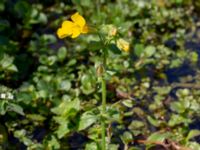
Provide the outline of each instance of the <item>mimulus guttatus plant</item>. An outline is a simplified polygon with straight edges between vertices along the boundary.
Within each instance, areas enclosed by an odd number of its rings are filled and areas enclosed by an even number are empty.
[[[118,48],[126,52],[129,52],[130,47],[129,43],[121,38],[117,38],[117,28],[116,28],[111,25],[103,25],[107,27],[106,28],[107,35],[104,34],[100,32],[102,30],[99,30],[99,28],[95,28],[94,32],[93,33],[98,35],[102,46],[100,50],[102,55],[102,60],[101,64],[97,67],[97,76],[101,81],[102,104],[101,111],[100,119],[101,121],[101,140],[102,138],[101,144],[101,148],[102,150],[106,150],[106,128],[105,117],[104,117],[106,113],[106,83],[105,78],[107,59],[108,55],[109,45],[114,43]],[[89,28],[83,16],[82,16],[77,12],[71,16],[71,21],[67,20],[62,23],[61,27],[57,30],[57,34],[60,39],[62,39],[66,37],[77,38],[79,35],[88,33],[89,32]],[[99,26],[101,27],[100,29],[103,27]]]

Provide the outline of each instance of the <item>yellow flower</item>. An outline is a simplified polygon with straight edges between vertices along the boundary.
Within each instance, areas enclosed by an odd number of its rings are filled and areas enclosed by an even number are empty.
[[[69,36],[72,38],[76,38],[77,37],[82,33],[85,34],[83,33],[88,33],[88,25],[87,27],[86,22],[84,18],[77,12],[71,16],[71,20],[73,21],[68,21],[68,20],[63,22],[61,28],[58,29],[57,32],[58,37],[61,38],[61,39],[66,37]]]
[[[129,52],[130,48],[130,44],[126,41],[125,40],[120,38],[121,39],[117,40],[117,47],[122,50],[126,52]]]

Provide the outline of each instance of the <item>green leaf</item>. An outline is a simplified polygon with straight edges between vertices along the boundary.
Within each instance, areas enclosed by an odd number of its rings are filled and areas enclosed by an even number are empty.
[[[117,144],[109,144],[108,147],[109,150],[118,150],[119,149],[119,145]]]
[[[134,48],[134,52],[136,56],[140,57],[144,50],[144,45],[142,44],[136,44]]]
[[[171,109],[176,112],[181,113],[185,112],[186,108],[184,106],[181,102],[172,102],[170,106]]]
[[[23,108],[19,105],[12,103],[8,103],[8,109],[9,111],[13,111],[19,114],[24,115]]]
[[[125,131],[122,136],[119,137],[122,139],[123,143],[127,144],[131,142],[133,139],[133,137],[131,133],[127,131]]]
[[[29,104],[32,100],[33,99],[32,95],[33,93],[32,93],[21,92],[17,93],[16,97],[18,98],[16,98],[18,102],[22,102],[21,101],[26,104]]]
[[[67,117],[75,115],[80,109],[80,103],[79,99],[75,98],[77,99],[75,99],[71,101],[64,101],[61,103],[60,104],[60,105],[51,109],[52,112],[58,115],[59,115],[63,116],[67,118]]]
[[[77,60],[75,59],[71,59],[67,64],[68,67],[70,67],[76,64],[77,62]]]
[[[127,100],[123,100],[122,103],[127,107],[132,108],[133,104],[133,101],[129,99]]]
[[[94,51],[102,49],[102,47],[103,47],[101,42],[99,41],[91,41],[89,44],[89,49]]]
[[[159,120],[157,120],[151,117],[152,116],[147,116],[148,121],[153,125],[156,127],[158,127],[160,124]]]
[[[143,122],[141,121],[136,120],[132,121],[130,125],[127,127],[131,130],[144,128],[143,127],[145,126]]]
[[[64,47],[60,47],[58,51],[58,52],[57,56],[59,61],[63,61],[66,57],[67,53],[67,49]]]
[[[5,114],[7,110],[7,102],[3,100],[0,100],[0,113],[1,115],[5,115]]]
[[[156,48],[153,46],[147,46],[144,50],[144,54],[146,57],[150,57],[156,52]]]
[[[26,117],[34,121],[44,121],[46,118],[41,115],[37,114],[27,114]]]
[[[81,82],[82,86],[81,84],[81,89],[83,92],[83,93],[87,95],[92,93],[92,91],[93,93],[95,89],[94,86],[95,85],[94,82],[95,84],[94,78],[96,78],[92,75],[88,74],[84,74],[81,78]]]
[[[196,129],[192,130],[191,130],[187,136],[186,139],[187,142],[192,138],[196,136],[199,136],[200,134],[200,130],[194,130]]]
[[[8,71],[17,72],[18,71],[17,67],[13,64],[8,67],[7,68]]]
[[[70,129],[68,127],[68,121],[67,121],[65,122],[64,122],[61,124],[60,125],[56,131],[57,134],[59,139],[63,138],[66,134],[70,132]]]
[[[91,143],[87,143],[85,149],[86,150],[99,150],[97,144],[98,143],[93,142]]]
[[[48,65],[51,66],[56,62],[57,58],[56,56],[49,56],[47,60]]]
[[[80,119],[79,123],[78,130],[84,130],[85,129],[97,121],[97,116],[90,111],[83,113]]]
[[[14,58],[9,56],[10,55],[4,54],[2,59],[0,61],[0,69],[2,66],[3,69],[11,71],[17,71],[17,69],[15,65],[13,64]]]
[[[190,60],[194,63],[196,63],[198,60],[198,53],[196,52],[191,52],[190,56]]]
[[[147,141],[154,142],[162,142],[166,139],[169,138],[170,134],[171,133],[162,133],[156,132],[152,134],[148,137]]]
[[[183,123],[188,124],[192,121],[190,120],[192,119],[184,117],[180,115],[174,114],[172,114],[170,119],[168,123],[168,125],[173,127],[173,126]]]
[[[26,3],[28,2],[21,0],[23,1],[19,1],[15,4],[14,9],[17,14],[21,17],[24,17],[30,12],[31,8],[29,4],[30,3]]]
[[[109,50],[110,50],[115,54],[121,54],[121,50],[114,44],[109,44],[108,46]]]
[[[52,134],[51,138],[52,139],[47,141],[48,145],[47,143],[48,147],[49,150],[60,149],[60,145],[58,139],[53,135]]]
[[[60,90],[67,91],[69,91],[71,87],[71,82],[67,80],[63,80],[62,82],[61,80],[60,87],[59,86]]]
[[[90,0],[81,0],[80,2],[82,6],[86,6],[87,7],[91,6],[91,4],[92,4]]]
[[[192,150],[200,150],[200,144],[196,142],[188,142],[186,146],[190,148]]]

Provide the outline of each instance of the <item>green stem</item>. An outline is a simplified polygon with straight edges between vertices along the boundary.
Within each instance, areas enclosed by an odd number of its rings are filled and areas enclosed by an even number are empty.
[[[101,111],[102,115],[101,125],[102,131],[102,150],[106,150],[106,134],[105,121],[104,117],[103,117],[106,112],[106,82],[103,76],[101,81],[102,87],[102,113]]]
[[[105,117],[106,111],[106,91],[107,93],[106,88],[106,83],[105,76],[107,59],[107,51],[104,37],[98,32],[97,32],[101,42],[103,46],[102,53],[103,65],[104,69],[103,73],[101,77],[101,83],[102,99],[102,103],[101,118],[101,141],[102,139],[101,144],[101,150],[106,150],[106,127],[105,127],[106,125],[104,115]]]
[[[103,52],[103,65],[104,69],[105,69],[103,74],[101,78],[101,82],[102,88],[101,86],[102,90],[102,113],[101,111],[102,116],[102,120],[101,124],[102,128],[102,150],[106,150],[106,133],[105,120],[104,116],[106,113],[106,91],[107,93],[106,88],[106,82],[105,78],[106,66],[106,60],[107,56],[106,49],[103,49],[102,54]]]

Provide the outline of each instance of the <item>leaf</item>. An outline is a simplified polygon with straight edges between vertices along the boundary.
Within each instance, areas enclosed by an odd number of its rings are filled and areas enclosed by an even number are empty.
[[[78,130],[84,130],[85,129],[97,121],[97,116],[90,111],[83,113],[80,119],[79,123]]]
[[[131,133],[127,131],[125,131],[122,136],[119,137],[122,139],[123,143],[127,144],[133,140],[133,137]]]
[[[144,128],[144,126],[145,126],[143,122],[138,120],[135,120],[131,122],[131,124],[127,127],[131,130]]]
[[[171,109],[176,112],[181,113],[185,112],[186,108],[184,106],[181,102],[172,102],[170,106]]]
[[[26,117],[34,121],[44,121],[46,118],[41,115],[37,114],[27,114]]]
[[[60,90],[67,91],[69,91],[71,87],[71,82],[67,80],[63,80],[62,82],[61,80],[60,86]]]
[[[0,113],[1,115],[5,115],[5,114],[7,110],[7,105],[6,101],[2,100],[0,100]]]
[[[122,103],[127,107],[132,108],[133,104],[133,101],[129,99],[125,100],[123,100]]]
[[[51,135],[51,140],[47,140],[48,146],[48,148],[49,150],[60,149],[60,145],[58,139],[53,135]]]
[[[196,63],[198,60],[198,53],[196,52],[191,52],[190,56],[191,54],[190,59],[193,63]]]
[[[68,67],[70,67],[76,64],[77,62],[77,60],[75,59],[71,59],[67,64]]]
[[[110,50],[115,54],[121,54],[121,50],[114,44],[109,44],[108,46],[109,50]]]
[[[31,8],[31,7],[28,2],[21,0],[23,1],[18,1],[15,5],[14,7],[14,11],[20,16],[18,17],[22,17],[20,18],[24,17],[30,12]]]
[[[102,47],[103,47],[101,42],[99,41],[91,41],[89,44],[89,49],[94,51],[102,49]]]
[[[56,56],[49,56],[47,60],[47,64],[50,66],[51,66],[56,62],[57,58]]]
[[[66,134],[70,132],[70,129],[68,127],[68,121],[64,122],[61,124],[60,125],[56,131],[57,134],[59,139],[60,139],[66,135]]]
[[[162,142],[166,139],[169,138],[170,134],[171,133],[162,133],[156,132],[152,134],[148,137],[147,141],[154,142]]]
[[[144,50],[144,45],[142,44],[136,44],[134,48],[134,52],[136,55],[136,56],[140,57]]]
[[[32,103],[31,102],[33,98],[33,94],[32,96],[33,93],[19,92],[18,94],[17,92],[16,98],[17,96],[16,100],[19,102],[22,102],[26,104]]]
[[[80,103],[79,99],[75,98],[77,99],[75,99],[71,101],[64,101],[61,103],[60,104],[60,105],[51,109],[52,112],[58,115],[59,115],[63,116],[67,118],[67,117],[75,115],[80,109]]]
[[[155,53],[156,49],[154,46],[147,46],[144,50],[144,54],[146,57],[150,57]]]
[[[8,103],[8,109],[9,111],[13,111],[19,114],[24,115],[23,108],[19,105],[12,103]]]
[[[184,123],[186,124],[187,122],[187,124],[191,122],[191,119],[187,117],[187,118],[177,114],[172,114],[170,119],[168,123],[168,125],[173,127],[174,126],[179,124]]]
[[[86,150],[99,150],[97,144],[98,143],[93,142],[91,143],[87,143],[85,149]]]
[[[108,147],[109,150],[118,150],[119,149],[119,145],[117,144],[109,144]]]
[[[84,74],[81,78],[81,82],[82,86],[81,84],[81,89],[83,92],[83,93],[87,95],[92,93],[93,91],[94,93],[95,87],[94,89],[95,80],[94,82],[95,77],[92,75],[88,74]]]
[[[17,67],[13,64],[11,65],[6,69],[9,71],[17,72],[18,71]]]
[[[63,61],[66,57],[67,53],[67,49],[64,47],[60,47],[58,51],[58,52],[57,56],[59,61]]]
[[[87,7],[91,6],[91,1],[89,0],[81,0],[80,2],[82,6],[86,6]]]
[[[196,136],[199,136],[200,134],[200,130],[199,130],[193,129],[195,130],[191,130],[187,136],[186,139],[186,141],[188,141],[192,138]]]
[[[153,118],[150,116],[147,117],[147,118],[150,123],[156,127],[158,127],[160,124],[159,120],[157,120]]]

